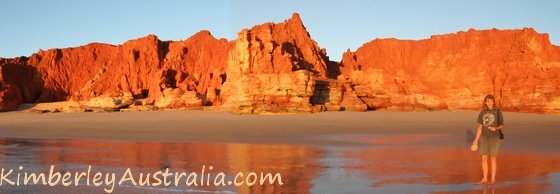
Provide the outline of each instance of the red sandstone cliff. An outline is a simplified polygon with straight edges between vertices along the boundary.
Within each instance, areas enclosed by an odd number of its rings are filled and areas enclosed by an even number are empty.
[[[153,35],[125,42],[121,45],[114,45],[94,43],[79,47],[41,51],[31,56],[0,60],[0,111],[15,110],[19,104],[71,100],[80,106],[117,108],[143,106],[162,108],[198,107],[212,105],[240,113],[337,111],[342,110],[362,111],[370,109],[426,110],[441,109],[479,109],[484,95],[493,93],[504,110],[546,113],[560,113],[560,48],[551,44],[546,34],[540,34],[531,29],[515,30],[471,30],[454,34],[433,36],[429,39],[415,41],[390,39],[375,40],[365,44],[354,52],[345,52],[340,63],[329,61],[326,52],[311,38],[297,13],[282,23],[268,23],[242,30],[236,40],[215,39],[208,31],[202,31],[183,41],[161,41]]]
[[[354,52],[345,52],[341,64],[342,74],[351,80],[360,99],[366,102],[371,110],[383,108],[407,110],[420,109],[480,109],[485,94],[494,94],[503,109],[513,111],[548,113],[560,113],[560,47],[551,44],[547,34],[540,34],[529,28],[519,30],[471,30],[454,34],[440,35],[433,36],[429,39],[415,41],[411,40],[377,39],[365,44]]]
[[[125,42],[124,44],[116,46],[106,44],[94,43],[74,48],[58,49],[52,49],[45,51],[40,51],[27,58],[6,59],[2,60],[2,85],[0,94],[2,110],[13,110],[17,104],[26,103],[60,101],[66,100],[85,101],[94,99],[103,103],[103,98],[125,100],[147,98],[145,103],[154,104],[159,107],[196,106],[215,103],[215,94],[223,82],[227,65],[227,53],[232,44],[225,39],[220,40],[216,39],[206,31],[202,31],[183,41],[161,41],[153,35]]]
[[[312,40],[305,28],[298,14],[294,14],[290,19],[278,24],[268,23],[243,30],[239,33],[229,59],[227,75],[228,79],[225,84],[224,97],[228,100],[224,106],[232,112],[245,113],[274,112],[311,112],[310,97],[314,94],[315,78],[327,78],[326,53],[320,49],[316,42]]]

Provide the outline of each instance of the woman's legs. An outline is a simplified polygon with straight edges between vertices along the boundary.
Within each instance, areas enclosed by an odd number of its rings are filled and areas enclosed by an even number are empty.
[[[478,183],[483,184],[487,182],[488,166],[488,155],[482,155],[481,163],[483,175],[483,179]]]
[[[491,180],[491,184],[494,184],[496,179],[495,178],[497,170],[496,156],[492,156],[491,159],[491,165],[492,171]]]
[[[482,136],[480,140],[479,153],[480,151],[481,157],[481,163],[483,175],[483,177],[479,184],[483,184],[488,182],[488,161],[490,157],[491,162],[490,160],[492,170],[491,179],[491,183],[495,183],[495,179],[497,171],[497,164],[496,160],[497,152],[498,152],[501,140],[497,137],[492,137]]]
[[[491,165],[492,170],[491,173],[491,182],[489,183],[493,184],[495,183],[497,170],[497,154],[500,146],[501,140],[498,138],[500,137],[491,137],[493,138],[489,138],[490,148],[490,156],[489,154]]]

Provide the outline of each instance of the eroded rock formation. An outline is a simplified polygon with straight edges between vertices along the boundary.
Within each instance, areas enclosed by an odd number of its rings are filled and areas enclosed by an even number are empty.
[[[547,34],[540,34],[530,28],[519,30],[471,30],[454,34],[440,35],[433,36],[429,39],[415,41],[411,40],[377,39],[365,44],[354,52],[345,52],[341,64],[341,73],[352,81],[357,94],[372,109],[394,109],[403,110],[426,109],[480,109],[485,95],[494,94],[499,105],[505,110],[514,111],[549,113],[560,113],[560,47],[551,44]]]
[[[14,110],[22,103],[69,101],[72,108],[63,108],[55,111],[72,110],[114,110],[125,109],[129,111],[214,106],[238,113],[260,113],[277,112],[360,111],[381,109],[402,110],[479,109],[486,94],[494,94],[503,110],[560,114],[560,47],[551,44],[547,35],[528,28],[520,30],[472,30],[444,35],[436,35],[424,40],[377,39],[365,44],[354,52],[346,51],[341,62],[330,61],[326,52],[310,36],[297,12],[289,19],[280,23],[267,23],[240,31],[236,40],[215,39],[208,31],[202,31],[183,41],[162,41],[153,35],[125,42],[121,45],[95,43],[73,48],[41,50],[31,56],[0,60],[0,111]]]
[[[310,99],[313,94],[316,78],[326,78],[327,74],[326,63],[326,54],[308,34],[299,16],[295,13],[290,19],[278,24],[268,23],[243,30],[238,35],[234,49],[230,52],[229,64],[227,74],[228,80],[225,84],[224,97],[228,99],[225,105],[230,111],[241,113],[282,112],[311,112]]]
[[[124,44],[116,46],[106,44],[94,43],[74,48],[58,49],[37,52],[28,58],[2,59],[2,110],[13,110],[18,104],[27,103],[60,101],[69,100],[83,102],[86,107],[92,104],[100,105],[100,103],[90,103],[86,101],[99,101],[105,98],[111,98],[124,101],[134,99],[145,99],[145,104],[153,104],[161,108],[175,108],[220,103],[220,99],[216,99],[216,93],[225,80],[228,52],[232,44],[225,39],[217,40],[207,31],[202,31],[183,41],[161,41],[153,35],[125,42]]]

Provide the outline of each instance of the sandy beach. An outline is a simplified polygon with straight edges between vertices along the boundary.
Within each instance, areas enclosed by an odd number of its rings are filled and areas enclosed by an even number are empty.
[[[0,137],[9,138],[70,139],[98,139],[143,141],[240,143],[305,145],[309,146],[358,144],[373,144],[360,136],[389,134],[394,135],[435,135],[442,138],[430,142],[430,145],[464,145],[467,139],[474,135],[478,111],[457,111],[411,112],[328,112],[317,114],[263,115],[239,115],[218,111],[180,111],[97,113],[70,113],[36,114],[21,112],[0,113]],[[551,115],[505,112],[507,144],[503,149],[521,150],[560,151],[560,142],[556,140],[560,133],[560,117]],[[380,144],[401,144],[394,142],[376,142]],[[349,138],[345,136],[353,136],[356,138]]]
[[[240,171],[268,171],[281,173],[287,184],[245,187],[155,188],[120,186],[112,193],[159,193],[170,192],[205,193],[209,192],[240,193],[268,193],[275,192],[308,193],[458,193],[502,192],[543,193],[557,191],[560,184],[560,150],[559,134],[560,117],[551,115],[504,112],[506,137],[500,149],[498,182],[495,186],[489,187],[472,184],[481,178],[479,155],[468,149],[476,128],[477,111],[393,112],[328,112],[316,114],[276,115],[238,115],[217,111],[162,111],[158,112],[84,113],[64,113],[34,114],[23,112],[0,113],[0,164],[4,167],[15,167],[24,163],[28,168],[46,171],[49,165],[59,165],[67,170],[81,169],[90,164],[103,171],[122,171],[128,167],[139,171],[168,168],[174,169],[195,170],[203,165],[211,165],[228,173]],[[55,193],[71,192],[80,188],[96,193],[105,193],[102,188],[78,187],[57,187],[29,186],[25,187],[1,186],[0,191],[25,193],[40,190]]]

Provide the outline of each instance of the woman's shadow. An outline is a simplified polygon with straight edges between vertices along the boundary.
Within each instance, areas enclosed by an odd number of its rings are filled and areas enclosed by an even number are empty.
[[[474,134],[473,130],[469,129],[467,130],[466,131],[466,140],[465,144],[467,148],[468,147],[470,148],[475,137],[475,132]]]

